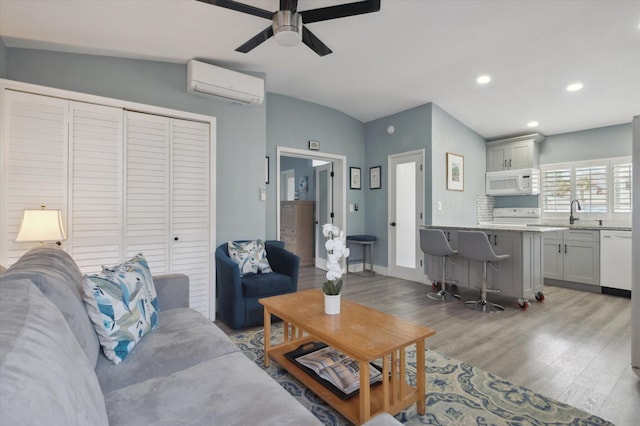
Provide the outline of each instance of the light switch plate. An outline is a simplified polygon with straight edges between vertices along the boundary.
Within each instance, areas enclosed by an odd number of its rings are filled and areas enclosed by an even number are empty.
[[[259,193],[260,195],[260,201],[265,201],[266,199],[266,188],[264,187],[260,187]]]

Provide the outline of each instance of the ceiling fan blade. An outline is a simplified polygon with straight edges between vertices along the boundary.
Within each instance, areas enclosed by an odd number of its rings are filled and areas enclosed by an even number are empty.
[[[329,48],[321,41],[310,31],[303,25],[302,32],[302,40],[304,44],[305,44],[320,56],[324,56],[332,53],[332,50]]]
[[[254,7],[246,4],[235,1],[229,0],[198,0],[198,1],[209,4],[245,13],[255,16],[260,17],[271,20],[273,16],[273,12]]]
[[[280,0],[280,10],[289,10],[293,13],[297,13],[297,8],[298,0]]]
[[[380,10],[380,0],[367,0],[356,2],[309,10],[299,12],[302,17],[304,24],[340,18],[362,14],[376,12]]]
[[[270,26],[234,50],[243,53],[247,53],[274,35],[272,26]]]

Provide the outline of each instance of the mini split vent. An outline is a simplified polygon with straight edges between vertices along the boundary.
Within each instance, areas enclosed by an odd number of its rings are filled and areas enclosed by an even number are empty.
[[[193,94],[215,98],[222,101],[235,103],[243,105],[262,105],[264,98],[264,80],[260,78],[222,68],[194,60],[190,60],[187,66],[187,91]]]

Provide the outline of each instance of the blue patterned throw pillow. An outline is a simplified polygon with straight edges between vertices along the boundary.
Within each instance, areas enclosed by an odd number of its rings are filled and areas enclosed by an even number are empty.
[[[101,274],[84,275],[83,286],[84,291],[83,298],[106,357],[116,364],[120,363],[131,351],[137,342],[147,333],[159,327],[157,295],[151,274],[146,260],[142,254],[138,254],[130,260],[121,264],[110,267],[104,267]]]
[[[230,258],[239,266],[241,276],[247,274],[254,273],[269,273],[273,272],[266,255],[265,245],[263,240],[252,240],[254,241],[240,242],[228,241],[228,250]]]

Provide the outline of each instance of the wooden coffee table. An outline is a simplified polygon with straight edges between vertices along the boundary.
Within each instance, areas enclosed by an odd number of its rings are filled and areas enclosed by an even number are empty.
[[[258,300],[264,307],[264,362],[267,367],[274,360],[354,424],[361,424],[383,411],[394,415],[415,402],[419,414],[425,414],[425,339],[435,334],[434,330],[361,305],[342,298],[340,315],[328,315],[324,313],[324,294],[319,290],[313,289]],[[346,400],[341,399],[283,355],[310,341],[320,341],[339,350],[360,363],[360,393]],[[417,365],[416,386],[409,386],[406,377],[406,349],[415,343]],[[382,359],[383,377],[389,378],[380,385],[369,387],[369,362]],[[284,340],[282,344],[271,345],[271,314],[283,319]]]

